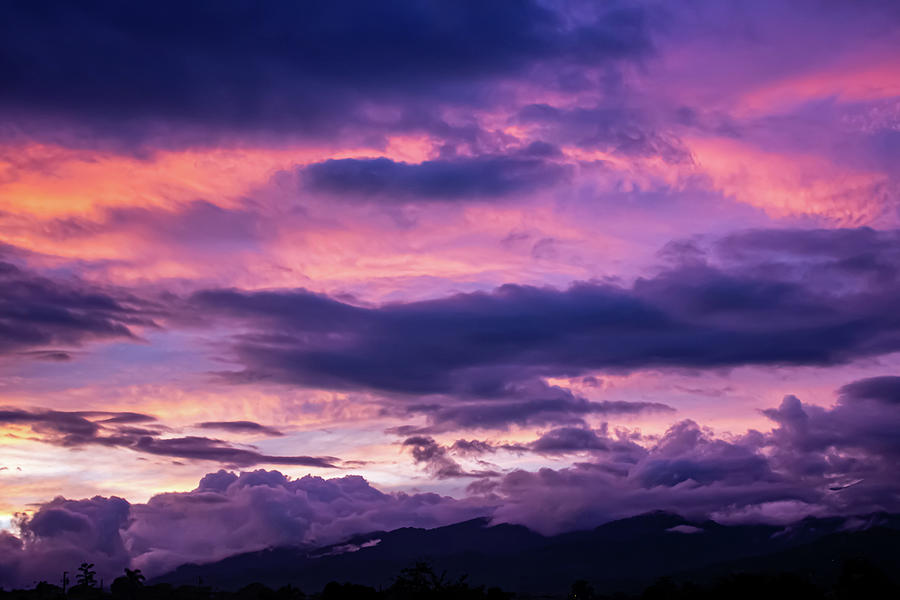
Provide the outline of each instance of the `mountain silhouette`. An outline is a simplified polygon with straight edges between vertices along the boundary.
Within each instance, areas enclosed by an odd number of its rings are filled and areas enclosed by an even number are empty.
[[[315,548],[279,547],[238,555],[204,565],[189,564],[154,579],[153,583],[192,584],[200,580],[219,589],[237,589],[253,580],[275,587],[291,584],[302,589],[320,589],[329,581],[350,582],[377,587],[390,585],[393,575],[416,561],[425,561],[452,577],[467,574],[471,582],[515,592],[558,594],[578,579],[588,580],[597,590],[635,592],[663,575],[699,581],[735,572],[785,572],[794,570],[826,579],[832,575],[837,560],[858,557],[871,559],[888,572],[900,573],[900,516],[882,513],[850,518],[808,518],[786,526],[761,524],[727,525],[711,521],[692,521],[673,513],[657,511],[605,524],[593,529],[545,536],[518,525],[491,525],[487,519],[476,519],[434,529],[405,528],[354,536],[339,544]]]

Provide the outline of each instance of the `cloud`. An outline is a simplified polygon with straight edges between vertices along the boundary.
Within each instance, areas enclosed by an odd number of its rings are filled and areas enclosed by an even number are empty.
[[[582,424],[587,415],[627,415],[674,412],[673,408],[661,403],[620,401],[591,401],[576,395],[570,390],[538,381],[520,384],[510,384],[499,390],[491,390],[482,397],[473,399],[457,398],[434,404],[411,404],[406,407],[407,413],[425,415],[430,425],[418,429],[423,433],[457,429],[479,429],[506,428],[512,425]]]
[[[44,234],[57,240],[79,240],[108,234],[125,235],[166,245],[176,245],[197,254],[208,248],[219,252],[230,245],[237,247],[256,244],[268,234],[264,215],[259,212],[258,207],[237,206],[225,208],[203,200],[194,200],[167,207],[118,206],[106,208],[93,217],[76,216],[52,220],[42,224]]]
[[[0,423],[6,424],[30,426],[37,433],[42,433],[54,435],[61,435],[60,443],[66,444],[65,440],[79,440],[93,437],[100,431],[101,425],[89,420],[79,412],[49,411],[27,411],[19,409],[0,410]]]
[[[312,190],[343,197],[375,197],[393,201],[446,201],[460,199],[494,198],[508,195],[515,192],[524,193],[556,183],[566,177],[568,170],[566,166],[533,157],[514,156],[485,156],[427,161],[416,164],[396,162],[386,158],[330,160],[305,167],[302,171],[306,186]]]
[[[96,411],[79,411],[77,414],[83,417],[105,417],[99,422],[104,423],[123,424],[146,423],[158,420],[155,416],[140,413],[128,412]]]
[[[128,447],[140,452],[178,458],[214,461],[239,467],[254,466],[260,464],[289,465],[325,468],[336,468],[337,458],[328,456],[277,456],[264,454],[252,449],[238,448],[227,442],[220,440],[194,436],[175,438],[161,438],[143,435],[136,440],[128,440]]]
[[[900,458],[900,442],[895,433],[900,425],[900,404],[869,397],[858,398],[848,394],[847,390],[866,390],[874,379],[864,379],[844,387],[836,405],[828,409],[804,403],[794,396],[786,396],[778,408],[763,410],[764,414],[780,426],[772,432],[767,442],[772,448],[771,462],[783,471],[789,472],[798,477],[827,483],[847,501],[869,504],[881,502],[890,504],[889,497],[881,497],[895,487],[893,480],[895,467]]]
[[[265,426],[251,421],[219,421],[215,422],[204,422],[196,424],[195,426],[204,429],[216,429],[238,433],[257,433],[272,436],[284,436],[282,432],[274,428]]]
[[[612,438],[604,428],[598,431],[570,428],[552,430],[526,446],[536,452],[588,452],[590,460],[562,469],[516,470],[487,482],[477,481],[470,490],[501,500],[493,519],[520,523],[548,532],[581,527],[657,508],[728,522],[790,522],[808,515],[855,514],[899,510],[900,487],[895,477],[900,451],[894,432],[900,427],[898,405],[878,400],[848,400],[844,390],[865,388],[866,379],[843,387],[837,405],[827,408],[803,403],[794,396],[787,396],[778,408],[763,411],[776,425],[770,432],[752,431],[723,440],[691,420],[677,422],[658,441],[637,445],[624,432]]]
[[[722,484],[732,486],[750,485],[757,483],[776,483],[782,480],[771,469],[766,459],[757,453],[754,447],[712,438],[711,434],[705,432],[693,421],[687,420],[673,425],[649,454],[642,459],[629,473],[629,477],[648,488],[659,486],[675,487],[685,482],[701,485]]]
[[[151,306],[135,297],[117,293],[76,279],[48,278],[10,263],[0,261],[0,354],[18,354],[35,359],[57,361],[69,359],[69,353],[59,350],[45,350],[45,346],[79,346],[91,340],[136,339],[133,327],[155,327]]]
[[[522,444],[504,443],[496,443],[480,440],[471,440],[459,439],[454,442],[450,448],[453,452],[463,456],[477,456],[490,453],[494,453],[498,450],[504,450],[519,453],[525,452],[528,448]]]
[[[48,577],[63,566],[89,558],[110,574],[129,564],[156,575],[185,562],[208,562],[232,554],[278,545],[312,546],[339,542],[354,534],[406,526],[431,527],[486,515],[496,522],[520,523],[545,533],[588,528],[615,519],[662,508],[700,519],[713,517],[724,522],[791,522],[808,515],[849,515],[899,510],[900,487],[895,476],[900,453],[895,434],[900,423],[898,404],[876,400],[847,400],[844,393],[832,408],[809,405],[790,395],[776,408],[763,411],[775,424],[769,432],[751,431],[724,439],[689,419],[675,423],[659,439],[639,439],[625,431],[556,428],[523,445],[459,440],[448,447],[425,435],[408,437],[403,444],[434,478],[476,477],[467,497],[457,499],[431,494],[383,493],[358,476],[325,479],[309,476],[293,480],[278,472],[261,470],[237,474],[222,470],[205,476],[194,491],[158,494],[144,504],[129,505],[119,498],[80,500],[55,499],[19,521],[20,536],[0,536],[0,585]],[[466,471],[452,455],[475,456],[501,449],[542,453],[586,452],[588,459],[565,468],[474,473]]]
[[[96,570],[109,580],[130,564],[131,558],[120,532],[128,525],[129,503],[122,498],[97,496],[91,499],[69,500],[59,497],[40,506],[32,516],[19,518],[19,538],[6,533],[0,534],[0,579],[0,585],[31,585],[35,581],[56,581],[64,570],[71,572],[86,559],[96,564]]]
[[[587,375],[600,370],[624,372],[644,369],[737,367],[747,365],[833,365],[900,350],[900,321],[894,309],[900,281],[891,265],[900,250],[898,233],[862,230],[750,231],[715,240],[701,247],[670,245],[663,254],[669,265],[629,285],[583,281],[565,289],[506,284],[490,292],[460,294],[432,300],[362,307],[303,290],[257,291],[226,289],[202,291],[191,297],[187,311],[240,326],[247,332],[232,339],[231,350],[244,369],[222,375],[233,382],[267,381],[330,389],[361,389],[420,397],[408,410],[428,415],[433,425],[576,424],[586,414],[667,410],[661,403],[597,403],[543,383],[542,378]]]
[[[850,403],[857,401],[873,400],[891,404],[900,404],[900,376],[881,376],[859,380],[843,386],[840,390],[841,399],[842,403]]]
[[[153,421],[153,417],[136,413],[40,411],[28,411],[20,409],[0,410],[0,424],[24,425],[29,427],[44,442],[66,447],[95,446],[117,447],[153,455],[193,460],[212,461],[235,467],[248,467],[263,464],[304,466],[322,468],[337,468],[338,458],[327,456],[281,456],[264,454],[252,447],[238,447],[224,440],[197,436],[164,437],[167,427],[156,425],[152,429],[128,427],[133,423]],[[244,422],[211,423],[220,429],[245,432],[249,430],[274,435],[271,430],[254,423]],[[106,417],[95,421],[87,417]]]
[[[630,158],[662,158],[665,162],[673,164],[693,162],[691,153],[675,132],[675,123],[657,123],[653,117],[638,109],[611,103],[590,108],[561,109],[547,104],[534,104],[522,107],[515,118],[516,122],[533,128],[535,134],[557,143],[606,152]]]
[[[440,479],[475,477],[490,477],[499,475],[496,471],[489,470],[467,471],[448,455],[448,449],[438,444],[433,438],[426,436],[415,436],[405,439],[402,443],[402,447],[409,448],[416,463],[424,464],[429,473],[435,478]]]
[[[590,429],[574,427],[563,427],[554,429],[544,434],[536,441],[530,444],[530,448],[539,453],[551,454],[584,451],[603,451],[608,450],[610,440]]]
[[[72,359],[72,354],[66,351],[52,350],[37,350],[22,352],[19,354],[36,360],[52,362],[66,362]]]
[[[495,78],[526,77],[537,64],[589,65],[643,56],[651,49],[641,8],[618,5],[570,13],[534,2],[456,3],[445,5],[402,2],[385,5],[349,0],[318,6],[299,6],[290,2],[275,2],[262,11],[250,2],[237,3],[224,12],[214,2],[186,5],[171,2],[125,7],[109,1],[80,7],[56,2],[50,16],[25,4],[6,5],[0,15],[4,80],[8,82],[0,96],[5,129],[73,144],[104,140],[132,144],[150,140],[159,145],[211,143],[237,133],[251,137],[334,136],[348,131],[377,130],[388,115],[402,113],[392,125],[412,127],[431,119],[445,129],[449,126],[428,115],[436,104],[470,105],[490,99],[479,87]]]
[[[403,526],[434,527],[486,514],[483,503],[459,500],[432,494],[383,493],[358,476],[327,479],[308,476],[293,480],[276,471],[258,470],[237,475],[223,471],[205,476],[193,492],[155,495],[146,505],[133,505],[131,514],[133,521],[122,534],[132,552],[134,564],[150,573],[157,574],[188,561],[207,562],[235,553],[280,545],[319,545],[339,542],[356,533],[392,529]]]

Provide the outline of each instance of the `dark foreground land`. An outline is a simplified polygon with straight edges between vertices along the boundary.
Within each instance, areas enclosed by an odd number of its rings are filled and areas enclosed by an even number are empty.
[[[304,598],[382,600],[565,598],[588,600],[606,598],[661,600],[699,599],[900,600],[900,515],[878,514],[852,518],[805,519],[789,526],[751,525],[722,525],[712,521],[690,522],[676,514],[656,512],[607,524],[592,530],[545,537],[518,525],[488,526],[486,521],[476,520],[430,530],[408,528],[357,536],[341,544],[320,548],[276,548],[235,556],[212,564],[183,566],[150,582],[138,571],[128,571],[102,590],[89,563],[84,564],[69,589],[43,582],[28,590],[0,591],[0,600],[300,600]]]

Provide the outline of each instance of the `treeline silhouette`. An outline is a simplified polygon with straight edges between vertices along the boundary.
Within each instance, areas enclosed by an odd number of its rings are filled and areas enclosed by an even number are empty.
[[[30,589],[0,590],[0,600],[511,600],[515,598],[548,598],[552,597],[506,593],[501,588],[469,585],[465,576],[454,579],[438,573],[427,563],[421,562],[402,570],[388,587],[381,589],[350,583],[329,582],[321,591],[308,594],[290,584],[274,590],[260,583],[252,583],[236,591],[218,590],[201,582],[196,585],[146,584],[146,579],[139,569],[127,569],[106,588],[98,579],[93,564],[84,562],[78,568],[71,586],[68,572],[63,573],[60,586],[41,581]],[[836,576],[832,584],[825,586],[815,584],[808,578],[796,573],[738,573],[721,577],[711,583],[680,582],[668,577],[660,579],[638,594],[617,593],[610,595],[595,590],[587,580],[577,580],[565,596],[568,600],[882,600],[900,600],[900,587],[883,571],[865,559],[849,559],[836,566]]]

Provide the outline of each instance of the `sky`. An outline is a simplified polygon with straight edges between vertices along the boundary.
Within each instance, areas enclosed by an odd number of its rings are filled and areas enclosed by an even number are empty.
[[[29,584],[89,555],[103,573],[135,565],[149,575],[266,546],[334,543],[355,533],[406,526],[433,527],[483,515],[553,534],[657,509],[728,522],[786,522],[804,517],[900,511],[900,4],[888,1],[550,1],[366,2],[33,2],[13,0],[0,6],[0,550],[0,584]]]

